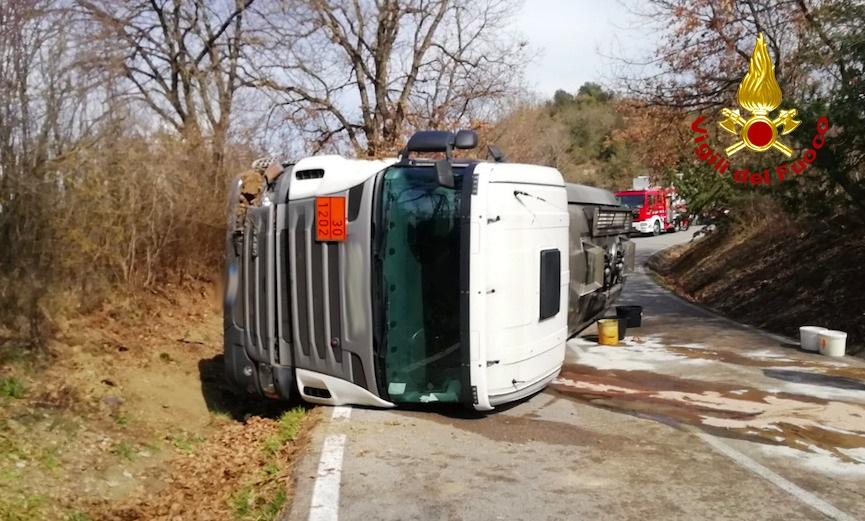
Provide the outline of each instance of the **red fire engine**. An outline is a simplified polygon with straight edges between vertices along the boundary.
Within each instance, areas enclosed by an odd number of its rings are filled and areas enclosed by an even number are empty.
[[[654,235],[658,235],[663,232],[685,230],[689,228],[689,223],[684,202],[677,199],[674,188],[647,188],[616,192],[616,196],[622,204],[632,209],[633,215],[632,224],[634,231],[641,233],[650,233]]]

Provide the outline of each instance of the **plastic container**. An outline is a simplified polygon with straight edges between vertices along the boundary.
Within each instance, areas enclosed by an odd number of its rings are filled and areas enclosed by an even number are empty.
[[[623,306],[617,306],[616,311],[617,317],[620,321],[624,321],[627,328],[639,328],[641,325],[642,306],[636,305],[625,305]]]
[[[819,341],[818,334],[823,331],[827,331],[829,329],[819,326],[803,326],[799,328],[800,334],[800,345],[803,350],[817,352],[819,349]]]
[[[845,355],[847,334],[846,332],[834,330],[826,330],[818,333],[819,343],[819,352],[824,355],[832,357],[841,357]]]
[[[606,319],[615,320],[619,323],[617,324],[618,330],[618,340],[622,341],[626,335],[627,327],[626,321],[620,317],[614,316],[605,316],[601,319]]]
[[[599,344],[604,345],[609,345],[614,346],[619,344],[619,320],[615,318],[605,318],[597,321],[598,339]]]

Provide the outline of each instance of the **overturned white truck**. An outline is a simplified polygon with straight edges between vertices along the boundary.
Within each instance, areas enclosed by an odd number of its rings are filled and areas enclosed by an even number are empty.
[[[231,219],[226,245],[225,362],[228,379],[246,393],[273,398],[301,397],[308,402],[389,407],[408,403],[457,402],[481,411],[524,397],[543,388],[558,374],[564,359],[566,341],[600,316],[620,293],[627,273],[633,269],[634,247],[628,236],[632,213],[605,190],[564,183],[560,172],[550,167],[506,163],[496,149],[494,162],[453,159],[454,150],[475,148],[478,137],[472,132],[421,131],[411,138],[398,161],[362,161],[333,156],[307,157],[285,168],[240,219]],[[436,160],[413,157],[420,153],[444,156]]]

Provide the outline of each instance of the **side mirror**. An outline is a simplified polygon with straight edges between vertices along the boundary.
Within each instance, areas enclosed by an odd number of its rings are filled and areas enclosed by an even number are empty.
[[[488,154],[494,161],[498,163],[507,162],[507,160],[504,154],[498,146],[490,144],[488,147]]]
[[[478,143],[478,135],[473,130],[461,130],[456,133],[454,140],[454,148],[461,149],[472,149],[476,147]]]
[[[435,162],[435,166],[439,185],[454,189],[455,183],[453,171],[449,159],[442,159]]]

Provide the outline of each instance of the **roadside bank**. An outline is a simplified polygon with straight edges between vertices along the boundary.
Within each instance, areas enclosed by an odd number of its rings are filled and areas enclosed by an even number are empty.
[[[731,223],[695,237],[690,242],[656,253],[646,263],[668,288],[680,296],[731,319],[792,338],[798,338],[798,327],[805,325],[816,325],[848,332],[847,353],[862,355],[865,347],[865,277],[861,271],[865,263],[865,236],[852,220],[840,217],[822,222],[804,223],[777,217],[770,219]]]
[[[212,284],[191,283],[130,295],[118,295],[95,312],[61,322],[56,336],[43,350],[27,346],[26,340],[0,334],[0,521],[31,521],[54,519],[70,521],[188,519],[227,519],[263,521],[275,518],[292,500],[292,467],[298,452],[306,447],[307,434],[319,417],[319,412],[291,404],[240,399],[227,391],[222,372],[222,317],[219,294]]]

